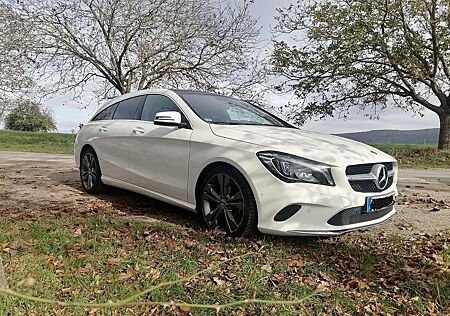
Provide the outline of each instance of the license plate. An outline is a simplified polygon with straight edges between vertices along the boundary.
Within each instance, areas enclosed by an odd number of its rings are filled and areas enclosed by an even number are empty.
[[[367,197],[366,202],[366,212],[369,213],[388,207],[394,204],[395,200],[394,195],[378,198]]]
[[[372,209],[373,199],[370,197],[367,198],[366,207],[366,212],[368,213],[370,213],[374,210]]]

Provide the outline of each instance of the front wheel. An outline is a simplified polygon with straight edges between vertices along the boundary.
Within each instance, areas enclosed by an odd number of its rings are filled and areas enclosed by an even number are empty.
[[[221,231],[230,236],[241,236],[248,237],[257,234],[257,209],[254,197],[251,188],[243,176],[236,170],[228,166],[220,166],[211,170],[204,178],[201,185],[198,200],[200,214],[208,228]]]
[[[80,162],[80,176],[83,189],[88,193],[92,194],[96,194],[104,192],[105,187],[101,179],[101,171],[99,163],[97,156],[95,152],[92,148],[88,148],[82,152]]]

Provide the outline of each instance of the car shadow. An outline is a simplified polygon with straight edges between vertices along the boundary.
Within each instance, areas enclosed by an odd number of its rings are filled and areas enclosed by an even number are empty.
[[[157,220],[201,231],[207,231],[198,215],[194,213],[152,198],[123,189],[108,186],[106,192],[102,194],[94,195],[87,194],[82,188],[79,178],[79,174],[77,169],[72,169],[74,170],[57,172],[49,174],[49,178],[59,184],[70,188],[72,192],[75,190],[76,194],[87,199],[86,203],[92,203],[98,201],[107,203],[109,209],[117,210],[124,213],[127,216],[140,217],[139,220]],[[301,247],[313,244],[327,238],[322,237],[306,236],[273,236],[258,234],[255,239],[296,247]]]
[[[149,197],[126,190],[114,187],[108,186],[104,193],[96,195],[90,195],[83,191],[80,181],[78,170],[74,170],[52,173],[47,176],[60,185],[70,188],[72,192],[75,192],[81,196],[87,198],[86,203],[95,202],[105,202],[108,208],[122,212],[127,216],[138,216],[154,220],[158,220],[192,228],[200,229],[204,228],[198,216],[194,213]]]

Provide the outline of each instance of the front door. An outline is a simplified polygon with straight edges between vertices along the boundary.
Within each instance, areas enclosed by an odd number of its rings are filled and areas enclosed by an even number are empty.
[[[192,130],[188,128],[184,128],[154,125],[153,122],[156,113],[166,111],[177,111],[181,113],[184,121],[187,122],[186,118],[173,100],[163,95],[153,94],[147,96],[142,111],[141,118],[130,131],[129,151],[130,163],[130,183],[134,184],[149,190],[163,194],[185,201],[187,200],[188,165],[189,163],[190,141]]]

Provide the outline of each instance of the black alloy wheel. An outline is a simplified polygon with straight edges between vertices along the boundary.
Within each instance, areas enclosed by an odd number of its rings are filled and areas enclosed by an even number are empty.
[[[82,152],[81,156],[80,165],[80,176],[83,189],[88,193],[92,194],[101,193],[104,189],[104,185],[101,180],[101,172],[99,162],[94,150],[89,148]]]
[[[249,236],[254,235],[257,231],[256,227],[257,223],[257,213],[255,200],[250,187],[244,177],[236,169],[226,166],[220,166],[210,171],[205,177],[201,187],[200,199],[200,212],[208,228],[220,231],[227,235],[234,236]]]

